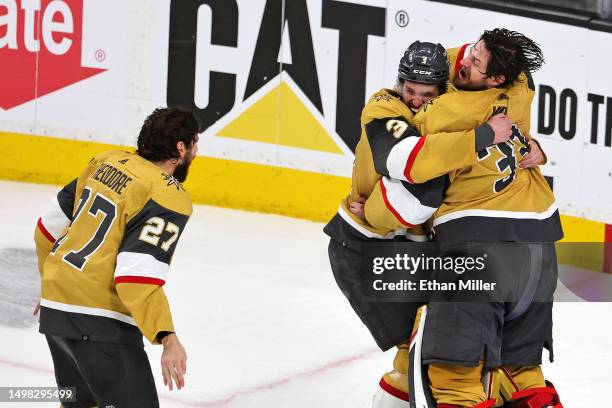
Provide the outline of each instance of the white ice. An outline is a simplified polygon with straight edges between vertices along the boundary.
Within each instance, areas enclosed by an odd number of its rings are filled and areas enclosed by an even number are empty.
[[[381,353],[336,286],[329,267],[327,255],[327,238],[322,232],[322,224],[297,219],[203,206],[197,206],[177,249],[165,289],[170,300],[177,331],[188,352],[188,371],[185,389],[171,392],[164,388],[159,369],[160,346],[147,346],[162,407],[368,407],[381,375],[390,368],[394,352]],[[566,408],[580,408],[606,405],[612,359],[611,345],[612,333],[612,303],[556,303],[555,308],[555,363],[543,363],[546,376],[555,383]],[[17,323],[5,316],[0,322],[0,386],[54,386],[53,365],[46,344],[33,318],[19,318]],[[0,181],[1,256],[12,253],[30,256],[33,249],[33,229],[40,212],[57,191],[58,187]],[[22,278],[9,270],[0,269],[0,293],[24,291],[38,283],[31,270],[21,268],[30,275]],[[24,317],[34,305],[22,299],[21,304],[7,306],[7,299],[0,299],[0,314],[10,310]],[[1,407],[58,407],[52,403],[0,403]]]

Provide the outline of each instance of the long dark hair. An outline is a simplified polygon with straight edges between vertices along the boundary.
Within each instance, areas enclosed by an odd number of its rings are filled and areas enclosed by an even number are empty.
[[[541,68],[544,63],[544,57],[541,49],[538,44],[521,33],[503,28],[497,28],[490,31],[485,31],[480,38],[485,43],[486,47],[491,54],[490,60],[488,61],[486,75],[490,77],[504,74],[505,82],[499,85],[501,87],[511,84],[519,78],[520,72],[531,73]]]

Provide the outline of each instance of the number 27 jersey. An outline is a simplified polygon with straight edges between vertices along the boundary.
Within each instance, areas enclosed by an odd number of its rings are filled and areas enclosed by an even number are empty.
[[[157,333],[174,331],[168,302],[162,289],[176,245],[192,211],[191,200],[179,182],[167,175],[156,165],[134,154],[120,151],[111,151],[95,157],[78,179],[66,186],[58,195],[57,199],[43,215],[38,226],[53,246],[42,267],[41,332],[72,337],[86,336],[94,341],[131,342],[137,336],[136,328],[152,342],[158,343]],[[61,212],[66,216],[62,221]]]

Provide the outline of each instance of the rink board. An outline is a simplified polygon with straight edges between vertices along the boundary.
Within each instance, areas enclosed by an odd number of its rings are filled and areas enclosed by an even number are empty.
[[[534,75],[536,94],[532,109],[532,134],[538,138],[550,159],[542,173],[552,178],[568,241],[611,241],[612,205],[612,82],[606,80],[612,57],[600,51],[612,44],[612,34],[577,26],[421,0],[370,0],[366,1],[298,0],[287,2],[284,11],[280,0],[251,0],[208,2],[201,0],[164,0],[151,7],[147,1],[137,0],[128,3],[117,0],[67,0],[63,2],[41,1],[41,36],[37,53],[24,28],[27,17],[20,0],[14,0],[16,29],[6,31],[0,57],[9,63],[0,66],[0,145],[7,154],[0,167],[0,178],[61,185],[74,177],[93,154],[112,148],[132,149],[142,121],[157,106],[184,104],[192,108],[207,128],[200,138],[200,156],[194,165],[187,186],[195,202],[326,221],[335,211],[339,200],[349,192],[354,145],[359,134],[359,111],[370,94],[382,87],[394,85],[398,60],[409,43],[417,39],[440,42],[449,48],[477,40],[482,29],[503,26],[526,33],[542,45],[548,63]],[[608,254],[597,254],[597,264],[605,265]],[[61,23],[63,32],[47,35]],[[488,22],[481,28],[474,21]]]
[[[186,182],[186,187],[194,201],[261,212],[275,213],[325,222],[332,217],[336,209],[332,200],[348,191],[350,179],[287,169],[275,169],[268,166],[203,157],[198,157],[190,170],[190,180]],[[0,149],[11,149],[15,152],[0,163],[0,178],[13,180],[64,185],[74,178],[94,155],[105,151],[125,147],[87,142],[81,142],[16,134],[0,133]],[[570,216],[561,216],[565,235],[563,242],[612,242],[612,225]],[[589,254],[559,251],[560,263],[612,274],[612,245],[589,247]],[[309,205],[295,205],[301,199]],[[253,185],[268,187],[254,190]],[[191,180],[206,180],[206,183],[198,183]],[[238,177],[248,173],[248,178]],[[301,188],[295,190],[296,185]]]

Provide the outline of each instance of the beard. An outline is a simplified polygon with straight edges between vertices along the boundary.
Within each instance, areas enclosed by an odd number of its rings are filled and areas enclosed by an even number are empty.
[[[457,75],[454,77],[452,82],[455,88],[459,90],[470,91],[477,91],[489,89],[485,83],[474,83],[469,80],[470,72],[464,67],[462,67]]]
[[[454,85],[456,89],[466,91],[479,91],[489,89],[485,84],[474,84],[470,82],[464,82],[458,81],[456,77],[453,81],[453,85]]]
[[[177,180],[182,183],[186,180],[188,173],[189,168],[191,164],[192,160],[187,161],[186,159],[184,162],[178,164],[175,169],[173,173],[173,177]]]

